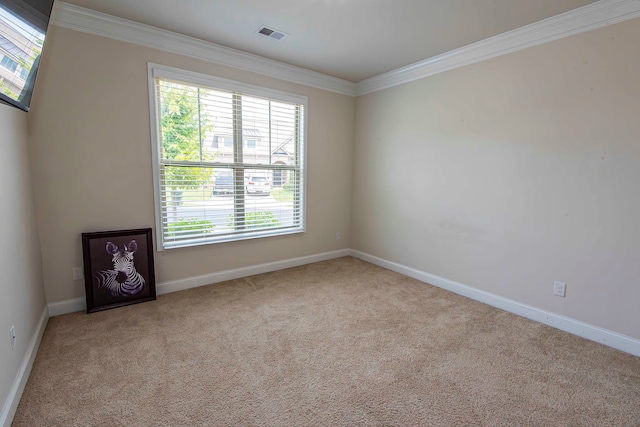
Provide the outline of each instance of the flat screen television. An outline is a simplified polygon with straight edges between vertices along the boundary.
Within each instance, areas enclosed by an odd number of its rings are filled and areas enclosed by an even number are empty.
[[[0,101],[12,105],[25,111],[29,111],[34,85],[54,0],[0,0]]]

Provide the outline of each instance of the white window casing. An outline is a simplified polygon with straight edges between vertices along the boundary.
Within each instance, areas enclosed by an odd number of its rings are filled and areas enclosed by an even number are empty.
[[[304,232],[306,221],[306,155],[307,97],[161,65],[149,63],[148,70],[157,248],[159,250]],[[232,147],[223,142],[233,140]]]

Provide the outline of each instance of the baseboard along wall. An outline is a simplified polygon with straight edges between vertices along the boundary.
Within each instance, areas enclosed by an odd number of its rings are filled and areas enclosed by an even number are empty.
[[[49,317],[48,308],[44,307],[41,315],[33,335],[30,340],[25,354],[11,388],[0,413],[0,427],[10,427],[29,376],[47,324]]]
[[[350,250],[351,256],[449,291],[503,310],[550,326],[558,329],[608,346],[631,354],[640,357],[640,340],[592,325],[564,316],[480,290],[476,288],[451,280],[415,269],[362,252],[355,250]]]
[[[535,307],[480,290],[471,286],[415,269],[359,251],[350,249],[336,251],[224,271],[205,275],[157,284],[157,291],[159,295],[244,277],[347,256],[351,256],[469,298],[564,331],[640,357],[640,340]],[[48,304],[49,316],[56,316],[86,310],[85,298],[78,298],[70,300]]]
[[[177,280],[159,283],[156,284],[156,293],[160,295],[216,283],[284,269],[328,260],[351,255],[351,249],[344,249],[329,252],[279,261],[223,271],[210,274]],[[82,297],[49,304],[48,306],[50,317],[86,310],[86,299]]]

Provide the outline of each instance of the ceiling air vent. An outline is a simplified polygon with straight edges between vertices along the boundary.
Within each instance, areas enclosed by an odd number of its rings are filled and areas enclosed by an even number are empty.
[[[270,28],[265,26],[261,26],[256,32],[257,34],[271,38],[277,40],[281,40],[287,37],[289,35],[281,31]]]

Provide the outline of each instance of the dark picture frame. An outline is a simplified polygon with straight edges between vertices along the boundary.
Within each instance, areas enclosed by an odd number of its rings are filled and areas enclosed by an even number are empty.
[[[152,236],[151,228],[100,232],[82,233],[82,239],[87,313],[95,312],[118,307],[149,301],[156,299],[156,293]]]

